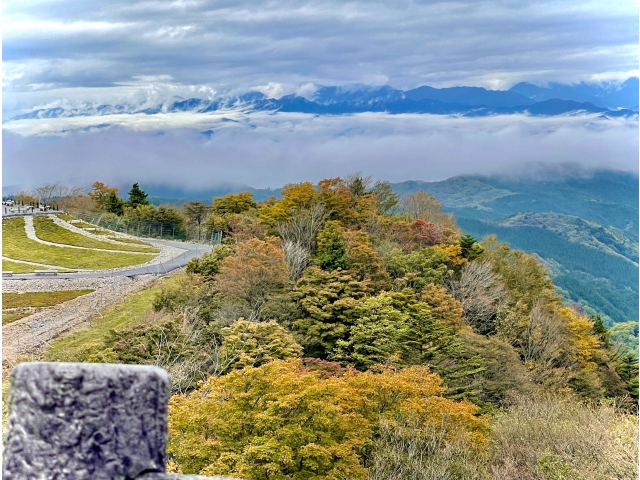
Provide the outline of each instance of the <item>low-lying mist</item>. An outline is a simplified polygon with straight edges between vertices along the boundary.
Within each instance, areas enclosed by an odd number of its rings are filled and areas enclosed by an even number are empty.
[[[160,119],[142,115],[90,118],[85,117],[27,121],[19,128],[3,128],[3,184],[28,187],[58,181],[86,186],[97,180],[118,186],[134,183],[171,185],[183,189],[202,189],[221,182],[238,182],[258,188],[281,186],[286,183],[340,176],[357,171],[378,179],[397,181],[413,179],[434,181],[460,174],[530,173],[543,165],[564,173],[567,164],[583,168],[607,168],[638,172],[638,119],[612,119],[583,115],[552,117],[534,117],[518,115],[472,118],[429,115],[394,115],[370,113],[334,117],[260,112],[224,118],[189,114],[168,115]],[[103,128],[94,128],[99,120]]]

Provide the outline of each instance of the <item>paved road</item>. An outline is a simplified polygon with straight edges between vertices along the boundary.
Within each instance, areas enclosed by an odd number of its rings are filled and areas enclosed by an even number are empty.
[[[98,278],[118,276],[132,276],[148,274],[162,275],[179,268],[183,267],[193,258],[199,257],[212,250],[212,246],[190,243],[144,239],[151,243],[155,243],[178,248],[185,251],[176,257],[161,263],[153,265],[133,267],[129,269],[116,271],[102,271],[70,273],[59,273],[55,275],[15,274],[10,277],[3,277],[6,279],[49,279],[58,278],[62,279],[69,278]]]

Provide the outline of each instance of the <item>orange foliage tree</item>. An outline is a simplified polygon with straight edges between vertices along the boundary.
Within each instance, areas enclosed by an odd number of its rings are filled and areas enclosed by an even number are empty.
[[[169,455],[183,473],[199,473],[207,475],[231,475],[251,479],[278,478],[321,479],[366,479],[368,462],[379,424],[382,419],[392,422],[401,413],[417,419],[424,425],[435,425],[448,441],[452,442],[464,437],[479,450],[487,444],[488,421],[475,415],[479,408],[466,401],[457,402],[441,397],[444,389],[438,376],[423,366],[399,370],[387,369],[361,373],[351,370],[327,376],[316,369],[306,368],[300,359],[275,360],[258,368],[246,368],[222,377],[210,377],[199,389],[188,396],[174,396],[170,403],[169,426],[170,438]]]
[[[279,239],[271,237],[264,241],[256,238],[238,244],[234,254],[224,259],[220,264],[220,271],[215,280],[215,288],[221,293],[246,300],[251,308],[251,320],[259,318],[260,309],[264,304],[269,294],[282,288],[288,283],[289,276]]]

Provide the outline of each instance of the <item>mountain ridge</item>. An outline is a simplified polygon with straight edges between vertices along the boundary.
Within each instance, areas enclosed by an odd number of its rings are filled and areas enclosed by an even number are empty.
[[[340,115],[367,112],[383,112],[393,114],[409,113],[447,115],[480,116],[523,113],[536,116],[559,115],[577,112],[586,113],[597,113],[612,117],[637,115],[638,101],[629,85],[633,85],[633,79],[629,79],[618,91],[610,87],[598,87],[581,84],[575,87],[553,85],[548,88],[522,83],[507,90],[490,90],[480,87],[458,87],[438,88],[423,86],[405,91],[388,86],[372,87],[359,85],[347,87],[321,86],[309,97],[292,94],[275,99],[254,91],[228,98],[223,97],[211,99],[194,97],[153,105],[95,105],[86,103],[74,108],[57,107],[46,109],[36,109],[9,118],[2,123],[21,120],[85,116],[103,116],[119,114],[138,114],[153,115],[163,113],[187,112],[200,113],[220,112],[231,109],[244,109],[252,111],[273,111],[305,113],[323,115]]]

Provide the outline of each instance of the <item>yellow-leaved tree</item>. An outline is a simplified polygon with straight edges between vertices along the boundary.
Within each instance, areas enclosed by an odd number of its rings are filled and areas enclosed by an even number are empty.
[[[384,421],[386,428],[403,428],[394,423],[399,416],[410,418],[421,425],[439,431],[441,442],[438,448],[447,449],[449,444],[464,442],[470,450],[481,450],[487,443],[488,425],[484,418],[475,416],[479,408],[466,401],[458,402],[442,397],[444,388],[439,377],[423,365],[400,370],[382,368],[364,373],[349,369],[330,374],[306,367],[301,359],[276,360],[256,368],[249,367],[221,377],[211,377],[196,391],[187,396],[183,395],[174,396],[170,403],[169,423],[170,443],[168,452],[174,465],[184,473],[199,473],[207,475],[231,475],[249,479],[366,479],[380,423]]]

